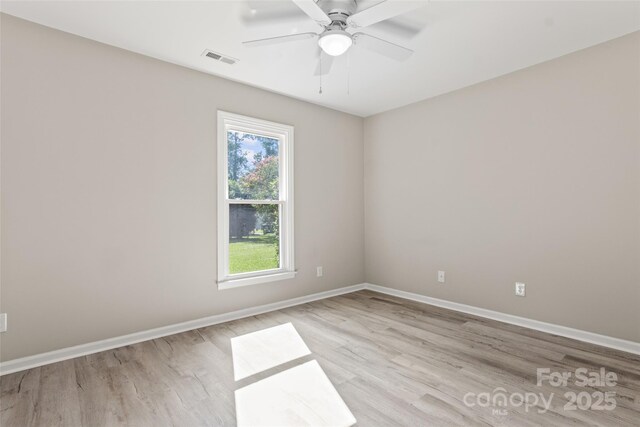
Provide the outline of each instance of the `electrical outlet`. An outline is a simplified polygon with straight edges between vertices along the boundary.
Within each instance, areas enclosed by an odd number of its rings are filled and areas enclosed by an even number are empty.
[[[7,329],[7,314],[5,313],[1,313],[0,316],[0,332],[5,332]]]
[[[526,287],[525,283],[520,282],[516,282],[515,285],[515,295],[521,297],[525,297],[526,293]]]
[[[445,283],[445,271],[438,271],[438,276],[437,278],[438,282],[443,283]]]
[[[318,266],[317,269],[317,277],[323,277],[323,268],[322,266]]]

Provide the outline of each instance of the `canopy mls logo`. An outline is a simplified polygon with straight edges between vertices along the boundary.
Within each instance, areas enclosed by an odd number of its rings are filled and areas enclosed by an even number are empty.
[[[547,400],[543,393],[534,393],[530,392],[522,393],[518,392],[507,394],[507,390],[502,387],[497,387],[491,392],[484,392],[477,394],[471,392],[466,394],[463,399],[466,406],[471,407],[477,406],[487,408],[492,408],[492,415],[508,415],[507,407],[511,407],[515,408],[523,406],[527,413],[534,408],[537,408],[537,412],[541,414],[546,413],[551,406],[551,402],[554,396],[553,392]]]
[[[464,395],[463,400],[464,404],[469,407],[476,407],[491,408],[492,415],[504,416],[508,414],[507,408],[516,408],[523,407],[526,413],[534,410],[543,415],[551,408],[555,393],[550,393],[547,397],[544,393],[524,392],[518,392],[508,393],[504,387],[498,387],[489,392],[474,393],[470,392]],[[546,385],[553,387],[587,387],[592,390],[596,388],[611,388],[617,385],[618,375],[603,368],[597,371],[591,371],[586,368],[578,368],[574,371],[553,371],[549,368],[538,368],[536,386],[541,387]],[[567,411],[580,410],[605,410],[610,411],[616,409],[616,391],[598,390],[592,391],[568,391],[563,394],[566,401],[563,409]]]

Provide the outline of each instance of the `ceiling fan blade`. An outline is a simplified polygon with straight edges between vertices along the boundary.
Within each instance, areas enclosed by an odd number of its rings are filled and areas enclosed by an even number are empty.
[[[298,7],[312,19],[318,23],[322,25],[327,25],[331,23],[331,20],[325,12],[317,5],[315,0],[292,0]]]
[[[322,75],[326,75],[330,73],[332,67],[333,61],[335,57],[327,54],[324,51],[320,50],[321,59],[319,59],[314,74],[316,76]]]
[[[241,17],[242,21],[246,24],[259,25],[275,25],[282,24],[284,25],[298,22],[305,17],[302,11],[297,7],[288,1],[254,0],[246,0],[246,7]]]
[[[254,13],[246,13],[241,16],[242,21],[246,24],[269,25],[284,25],[299,22],[301,16],[304,20],[304,16],[297,9],[286,13],[266,11],[258,11]]]
[[[347,20],[347,24],[355,28],[362,28],[394,17],[422,7],[427,4],[427,0],[413,0],[409,1],[405,0],[385,0],[376,5],[350,16]]]
[[[379,22],[375,24],[370,28],[375,28],[392,35],[396,37],[407,39],[411,39],[417,35],[423,30],[422,26],[415,23],[412,23],[401,21],[400,18],[396,18]]]
[[[306,33],[301,33],[267,38],[248,41],[243,42],[243,45],[249,47],[255,47],[276,44],[280,43],[296,41],[305,40],[317,37],[319,35],[310,31]]]
[[[364,33],[356,33],[352,36],[354,37],[355,45],[372,51],[392,59],[399,61],[403,61],[409,58],[413,54],[413,50],[404,47],[387,41]]]

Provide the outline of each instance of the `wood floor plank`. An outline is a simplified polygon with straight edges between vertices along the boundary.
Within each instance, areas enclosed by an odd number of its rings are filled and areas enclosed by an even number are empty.
[[[466,425],[551,426],[582,425],[607,426],[640,426],[640,356],[369,291],[361,291],[107,351],[0,377],[0,422],[1,426],[235,426],[235,390],[312,360],[316,359],[347,404],[361,426],[445,426]],[[292,322],[312,353],[239,381],[234,380],[230,338]],[[578,387],[572,382],[562,386],[536,385],[536,368],[575,372],[579,367],[594,371],[604,368],[619,375],[616,387]],[[507,393],[555,395],[547,412],[541,403],[531,408],[512,405],[503,413],[464,399],[469,392],[475,396],[502,389]],[[565,393],[595,392],[615,391],[617,407],[613,411],[565,410]]]

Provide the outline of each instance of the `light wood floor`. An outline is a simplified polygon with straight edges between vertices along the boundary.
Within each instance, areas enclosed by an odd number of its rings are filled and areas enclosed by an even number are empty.
[[[640,357],[618,351],[367,291],[361,291],[228,323],[192,331],[33,369],[1,377],[1,426],[98,426],[111,425],[162,426],[235,425],[234,390],[309,360],[317,360],[355,416],[360,426],[489,425],[640,425]],[[292,323],[311,350],[311,355],[237,382],[233,378],[230,338],[287,322]],[[490,407],[468,407],[462,402],[466,393],[492,392],[497,387],[503,387],[507,392],[555,394],[551,410],[543,414],[520,407],[509,407],[507,415],[493,414]],[[570,372],[580,367],[596,370],[602,367],[618,374],[618,386],[610,388],[558,387],[536,386],[536,371],[538,367]],[[580,410],[566,411],[564,393],[570,391],[616,391],[617,408],[612,411]]]

